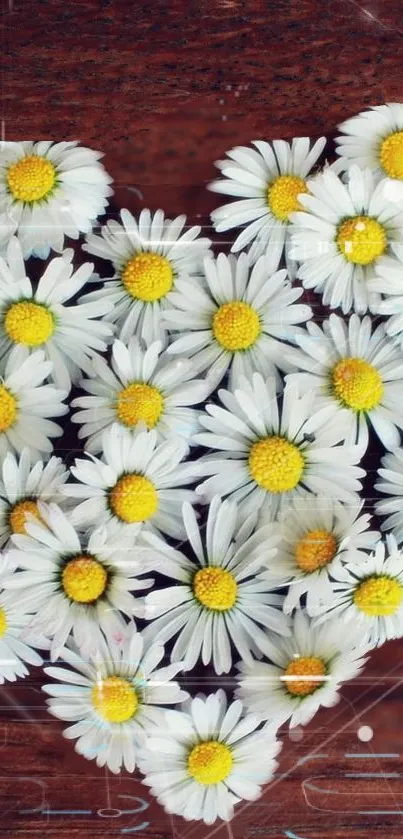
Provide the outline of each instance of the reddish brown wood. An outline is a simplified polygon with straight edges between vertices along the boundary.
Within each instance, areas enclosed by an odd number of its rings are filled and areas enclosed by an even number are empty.
[[[118,0],[81,0],[77,3],[3,0],[1,121],[3,139],[12,140],[30,138],[75,139],[106,152],[105,163],[115,181],[115,207],[163,207],[168,214],[187,213],[191,221],[209,229],[208,212],[222,200],[204,188],[215,172],[213,164],[229,147],[258,138],[290,137],[296,134],[335,135],[337,123],[368,105],[402,100],[403,29],[400,0],[198,0],[156,0],[151,4]],[[119,795],[149,796],[135,779],[125,775],[115,779],[77,756],[62,736],[62,725],[47,717],[37,674],[28,683],[0,689],[0,832],[21,839],[39,835],[55,839],[68,835],[114,837],[124,828],[150,821],[149,825],[127,835],[198,839],[253,836],[275,839],[289,835],[304,839],[401,838],[403,791],[401,778],[346,778],[346,773],[401,773],[401,757],[358,759],[344,756],[354,752],[403,754],[401,643],[396,642],[375,653],[363,679],[345,689],[340,707],[319,715],[297,743],[285,732],[279,774],[262,799],[254,805],[241,806],[230,828],[209,829],[167,817],[154,802],[142,813],[113,817],[95,815],[100,808],[130,809],[130,799],[118,799]],[[362,723],[373,727],[374,739],[361,744],[356,733]],[[90,814],[20,813],[38,808],[42,810],[91,810]],[[362,815],[366,809],[395,810],[391,815]],[[319,790],[307,787],[320,774]]]
[[[254,804],[240,804],[231,828],[234,837],[285,837],[288,832],[307,839],[387,835],[398,839],[403,805],[401,710],[403,666],[399,661],[400,643],[389,646],[389,663],[385,662],[385,651],[376,652],[365,675],[345,689],[339,707],[321,712],[306,730],[290,734],[286,727],[281,733],[283,747],[278,773],[260,800]],[[52,839],[69,834],[114,837],[131,826],[144,825],[138,832],[141,837],[173,836],[182,839],[216,836],[221,839],[228,835],[225,826],[209,829],[199,824],[188,824],[176,817],[172,820],[165,816],[136,778],[124,774],[115,777],[77,756],[62,736],[62,725],[46,716],[39,692],[39,681],[32,677],[30,689],[20,684],[1,692],[3,711],[0,726],[0,796],[2,811],[1,830],[23,837],[37,833]],[[362,743],[357,735],[361,725],[371,726],[375,735],[369,743]],[[391,811],[387,816],[370,813],[376,810]],[[143,807],[143,811],[129,814],[122,811]]]

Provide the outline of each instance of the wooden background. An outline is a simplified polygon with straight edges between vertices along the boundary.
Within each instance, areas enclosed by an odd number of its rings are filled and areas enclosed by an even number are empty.
[[[2,0],[1,139],[75,139],[106,152],[105,164],[115,181],[115,199],[109,213],[124,205],[136,213],[142,207],[163,208],[169,216],[183,212],[209,232],[209,212],[221,200],[204,189],[215,173],[213,163],[231,146],[260,138],[332,135],[340,121],[369,105],[403,100],[403,29],[401,0],[183,0],[155,0],[150,4],[131,0],[47,0]],[[25,683],[0,689],[0,834],[25,839],[37,835],[58,839],[66,835],[106,838],[123,834],[160,839],[197,839],[252,836],[297,839],[401,838],[403,809],[402,757],[403,751],[402,643],[395,642],[375,653],[363,677],[345,688],[339,707],[320,714],[309,727],[290,736],[285,728],[279,774],[256,805],[240,806],[232,825],[210,829],[165,816],[136,779],[127,775],[114,777],[79,758],[61,736],[62,726],[46,716],[38,674]],[[372,739],[363,743],[361,726],[371,727]]]

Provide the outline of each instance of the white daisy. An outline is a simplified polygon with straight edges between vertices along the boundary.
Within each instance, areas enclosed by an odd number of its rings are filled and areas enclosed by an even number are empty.
[[[119,773],[122,767],[132,774],[136,767],[138,749],[149,729],[164,721],[164,706],[182,702],[188,695],[172,680],[181,669],[180,663],[159,667],[164,657],[164,648],[156,645],[145,648],[142,635],[129,627],[118,642],[103,642],[89,660],[85,662],[72,641],[62,652],[61,658],[68,666],[45,667],[44,671],[47,676],[61,683],[43,685],[43,690],[53,698],[47,700],[49,712],[55,717],[73,723],[63,731],[67,739],[76,739],[75,750],[89,760],[95,759],[98,766],[106,766],[114,773]]]
[[[310,194],[301,195],[299,200],[305,211],[292,213],[290,255],[301,263],[297,275],[302,281],[306,289],[313,289],[323,295],[323,303],[333,309],[339,307],[346,313],[353,309],[359,313],[379,310],[380,292],[371,289],[371,284],[384,257],[389,256],[392,264],[403,270],[400,252],[396,248],[396,243],[403,242],[403,205],[389,200],[386,179],[375,184],[373,173],[369,169],[362,170],[354,165],[349,170],[347,183],[343,183],[331,168],[326,169],[309,182]]]
[[[81,500],[71,513],[71,520],[74,525],[103,524],[111,520],[117,522],[122,530],[134,523],[145,523],[147,527],[154,528],[179,539],[185,535],[181,515],[182,502],[195,500],[195,493],[191,490],[177,488],[193,481],[200,473],[197,462],[180,463],[189,450],[185,440],[178,436],[157,445],[157,435],[155,430],[147,432],[140,426],[131,431],[115,423],[104,432],[102,440],[103,460],[94,457],[90,460],[77,459],[71,472],[80,484],[67,483],[62,489],[66,495]]]
[[[0,167],[0,228],[8,232],[8,236],[16,233],[26,258],[32,254],[46,259],[51,249],[62,252],[65,236],[77,239],[80,233],[90,232],[98,216],[102,214],[107,204],[107,198],[114,193],[109,185],[112,180],[99,160],[103,154],[81,146],[76,142],[26,141],[2,143]]]
[[[298,498],[284,506],[279,522],[282,539],[278,546],[276,555],[266,560],[272,586],[278,587],[289,586],[283,608],[287,614],[300,605],[300,599],[306,594],[306,607],[308,614],[316,614],[318,602],[329,600],[332,593],[332,576],[341,563],[348,561],[358,562],[366,556],[362,551],[374,549],[380,537],[380,532],[369,530],[370,514],[360,515],[364,502],[359,500],[354,504],[344,505],[336,501],[315,496],[310,498]]]
[[[372,427],[385,447],[392,448],[400,444],[399,429],[403,428],[402,402],[403,382],[403,359],[401,351],[386,336],[384,325],[380,324],[372,333],[371,317],[361,319],[353,314],[346,323],[333,313],[323,324],[323,331],[317,324],[309,323],[305,334],[295,336],[299,349],[287,349],[289,359],[299,371],[291,373],[287,378],[296,382],[302,392],[306,389],[313,389],[316,394],[316,407],[332,406],[331,421],[337,421],[339,415],[344,409],[348,410],[349,420],[346,430],[346,442],[358,443],[365,453],[369,442],[368,426]]]
[[[286,262],[289,263],[289,213],[299,209],[299,194],[308,192],[307,177],[317,162],[326,144],[326,138],[322,137],[312,145],[308,137],[293,139],[291,144],[283,140],[276,140],[271,143],[253,140],[254,149],[242,146],[231,149],[226,160],[215,162],[224,178],[213,181],[208,188],[213,191],[230,195],[241,199],[224,205],[213,211],[211,217],[217,233],[238,227],[243,227],[232,246],[231,250],[236,253],[252,242],[250,256],[253,261],[268,250],[274,261],[279,262],[285,247]]]
[[[262,792],[261,787],[272,779],[277,765],[275,758],[281,747],[272,728],[268,726],[258,730],[259,723],[253,715],[243,713],[242,703],[237,700],[229,704],[223,691],[219,690],[214,694],[196,697],[187,703],[183,711],[167,711],[162,725],[156,731],[151,731],[145,746],[139,754],[139,768],[145,776],[142,780],[150,789],[167,812],[179,815],[188,820],[202,820],[207,824],[213,824],[217,818],[230,821],[234,814],[234,805],[243,799],[253,801],[259,798]]]
[[[24,534],[27,514],[39,517],[38,502],[42,501],[49,502],[53,501],[62,506],[66,504],[66,499],[60,494],[60,487],[67,481],[68,473],[60,457],[52,457],[45,465],[40,459],[33,465],[31,461],[30,449],[27,447],[22,449],[19,459],[11,452],[7,453],[0,467],[0,547],[4,546],[15,533]]]
[[[370,281],[369,286],[371,290],[383,296],[377,307],[377,312],[387,318],[384,324],[387,335],[394,339],[397,345],[403,348],[403,296],[401,284],[403,256],[403,246],[395,244],[393,250],[398,259],[386,256],[379,260],[376,267],[376,276]]]
[[[53,363],[45,360],[44,351],[35,351],[26,359],[23,347],[16,347],[14,352],[0,366],[0,457],[4,457],[9,450],[19,452],[28,445],[30,449],[32,462],[40,458],[42,454],[51,452],[53,447],[50,438],[62,436],[63,429],[49,418],[67,414],[68,406],[61,401],[67,397],[66,391],[57,389],[50,384],[42,384],[52,373]]]
[[[197,369],[201,371],[208,370],[209,380],[217,385],[229,368],[231,382],[241,374],[248,376],[255,370],[276,376],[280,386],[281,379],[278,370],[286,371],[293,369],[284,358],[284,346],[281,341],[293,341],[295,335],[301,331],[297,324],[305,321],[313,315],[310,306],[295,303],[301,296],[303,289],[291,286],[285,271],[274,272],[272,261],[269,256],[262,256],[251,270],[249,257],[243,253],[237,258],[219,254],[217,260],[206,258],[204,262],[206,281],[206,289],[196,289],[189,279],[177,283],[177,291],[170,295],[169,302],[175,306],[164,313],[164,320],[172,330],[180,329],[183,334],[174,337],[167,353],[189,355]]]
[[[215,498],[209,509],[205,540],[201,535],[194,511],[188,503],[183,506],[184,523],[189,544],[196,558],[192,559],[152,534],[144,534],[144,540],[152,547],[152,567],[175,580],[176,584],[147,594],[145,601],[145,619],[154,621],[145,629],[145,637],[163,644],[178,634],[170,660],[183,660],[184,670],[192,670],[200,656],[205,666],[212,660],[216,674],[229,673],[232,663],[231,640],[241,658],[251,659],[250,649],[266,652],[267,627],[281,634],[288,634],[288,622],[281,610],[283,597],[272,593],[266,574],[260,572],[266,560],[275,554],[279,538],[278,532],[272,524],[251,534],[249,522],[239,531],[238,510],[235,504]]]
[[[375,507],[377,516],[387,516],[381,526],[381,530],[391,530],[396,540],[400,545],[403,541],[403,448],[397,448],[392,452],[385,454],[381,462],[383,467],[378,470],[379,479],[375,485],[375,490],[384,494],[389,497],[377,501]]]
[[[354,163],[363,168],[367,167],[373,170],[379,177],[387,177],[392,179],[403,180],[403,103],[388,103],[382,105],[374,106],[345,121],[337,127],[344,133],[336,139],[336,151],[342,158],[346,169]]]
[[[322,605],[317,623],[321,623],[336,615],[341,616],[344,620],[346,633],[353,629],[359,633],[363,644],[368,643],[373,647],[382,645],[385,641],[402,637],[403,633],[403,556],[397,547],[396,541],[392,535],[387,535],[385,544],[379,541],[374,552],[358,563],[349,563],[339,567],[334,576],[331,599]]]
[[[108,340],[112,334],[111,326],[95,319],[110,311],[111,303],[106,300],[84,305],[70,300],[82,289],[92,272],[94,266],[87,262],[74,272],[73,251],[65,251],[63,255],[51,260],[35,288],[29,278],[13,271],[13,265],[19,262],[23,266],[21,249],[17,239],[13,238],[8,245],[7,262],[0,258],[0,358],[8,357],[16,347],[20,348],[20,356],[26,358],[34,349],[41,348],[53,365],[52,376],[56,385],[68,391],[78,379],[81,370],[90,371],[90,359],[106,349]]]
[[[25,603],[16,600],[12,593],[2,590],[3,578],[0,576],[0,685],[7,681],[15,681],[30,674],[27,665],[41,666],[43,662],[42,658],[35,648],[47,650],[49,646],[48,640],[40,634],[32,635],[29,639],[25,639],[25,633],[32,616]]]
[[[239,686],[235,692],[248,710],[262,720],[269,720],[278,727],[289,721],[290,728],[309,723],[321,706],[332,707],[340,701],[339,689],[342,683],[359,676],[367,660],[363,655],[370,650],[357,645],[357,639],[353,633],[346,634],[341,620],[330,621],[321,627],[314,627],[303,611],[296,611],[293,623],[293,632],[290,638],[273,638],[269,658],[271,663],[259,662],[247,663],[241,662],[238,666],[240,672],[238,676]]]
[[[213,475],[197,487],[198,494],[208,500],[214,495],[230,495],[234,501],[240,502],[240,513],[244,519],[259,510],[273,516],[291,499],[312,493],[351,504],[357,501],[356,493],[361,487],[359,480],[366,472],[355,465],[362,454],[357,446],[336,445],[344,437],[345,429],[342,416],[337,423],[329,423],[330,410],[328,406],[318,411],[314,409],[314,392],[308,392],[302,397],[293,383],[288,383],[284,390],[281,415],[278,408],[274,378],[265,380],[256,372],[249,381],[241,376],[238,389],[233,391],[219,390],[219,397],[224,407],[212,404],[206,404],[206,413],[199,418],[207,432],[195,435],[195,442],[219,452],[202,458],[200,464],[203,474]]]
[[[102,358],[93,359],[93,376],[80,382],[80,386],[91,395],[78,397],[71,402],[72,406],[82,409],[71,416],[74,423],[83,423],[78,432],[79,438],[87,438],[86,449],[94,454],[102,450],[102,433],[116,421],[128,429],[134,429],[139,422],[144,422],[149,430],[154,428],[160,441],[176,433],[189,440],[198,427],[198,412],[189,406],[205,401],[211,389],[205,381],[194,379],[194,369],[192,363],[184,357],[173,361],[163,349],[161,341],[155,342],[148,348],[144,347],[134,335],[126,345],[119,340],[114,341],[110,365]]]
[[[121,212],[122,225],[111,219],[102,229],[102,236],[90,235],[82,248],[90,253],[112,262],[114,269],[114,277],[103,284],[102,288],[89,293],[83,299],[88,302],[101,299],[112,301],[113,309],[106,318],[119,326],[121,339],[126,342],[134,333],[145,339],[148,344],[161,337],[161,313],[166,307],[168,293],[175,288],[177,280],[189,276],[197,277],[201,271],[202,259],[210,247],[210,239],[198,238],[201,227],[190,227],[184,232],[186,217],[182,215],[171,221],[165,218],[162,210],[157,210],[153,216],[147,208],[141,211],[138,221],[124,208]]]
[[[136,553],[135,538],[138,529],[135,525],[127,528],[125,533],[119,532],[116,526],[102,527],[87,532],[85,536],[80,536],[57,505],[38,503],[40,521],[30,518],[25,525],[26,534],[12,536],[15,547],[8,551],[9,560],[16,570],[4,578],[4,589],[15,591],[16,602],[22,598],[31,612],[36,613],[31,622],[34,631],[40,631],[51,638],[51,660],[56,660],[71,631],[75,642],[85,656],[90,655],[102,639],[102,631],[109,637],[120,634],[125,625],[122,615],[142,617],[143,606],[133,593],[150,587],[154,581],[137,579],[135,575],[143,571]]]

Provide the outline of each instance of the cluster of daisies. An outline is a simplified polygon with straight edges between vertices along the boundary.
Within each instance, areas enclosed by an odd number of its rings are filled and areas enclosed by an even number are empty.
[[[255,800],[275,774],[279,727],[306,724],[321,707],[336,704],[342,682],[358,677],[372,648],[403,635],[403,317],[403,104],[388,104],[364,112],[340,125],[336,161],[321,166],[326,139],[263,142],[233,149],[217,165],[222,175],[209,188],[233,199],[211,213],[216,232],[239,229],[229,254],[213,254],[211,241],[181,215],[173,220],[144,208],[136,219],[128,210],[98,226],[113,190],[100,155],[73,142],[2,143],[0,160],[0,680],[24,678],[30,665],[43,666],[49,713],[69,724],[64,733],[79,753],[114,772],[140,770],[144,782],[168,812],[209,823],[231,819],[236,802]],[[74,423],[84,451],[70,467],[53,450],[56,437],[67,446]],[[189,696],[193,668],[215,687],[211,693]],[[384,453],[371,470],[372,486],[363,485],[370,451]],[[374,530],[362,495],[376,489]],[[65,241],[85,236],[79,261]],[[33,277],[31,256],[46,260],[39,280]]]

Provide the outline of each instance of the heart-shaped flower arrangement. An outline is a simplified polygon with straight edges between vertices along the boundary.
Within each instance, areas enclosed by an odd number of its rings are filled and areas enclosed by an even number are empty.
[[[137,770],[165,809],[186,819],[230,820],[237,801],[257,799],[275,771],[280,726],[306,724],[321,707],[337,703],[341,683],[360,674],[371,648],[403,635],[403,456],[403,406],[403,104],[387,104],[362,113],[340,125],[336,159],[322,165],[326,140],[260,141],[233,149],[217,164],[222,176],[208,187],[233,199],[211,213],[216,232],[238,229],[229,254],[211,252],[212,242],[182,216],[169,221],[161,210],[142,209],[137,220],[125,209],[94,232],[95,220],[105,212],[112,188],[99,154],[72,142],[3,143],[0,158],[0,453],[0,544],[2,548],[0,607],[0,680],[25,678],[29,665],[43,666],[49,713],[68,723],[64,733],[80,754],[115,772]],[[195,669],[209,684],[224,676],[227,689],[191,697],[181,686],[181,675]],[[51,451],[58,436],[67,456],[74,422],[85,451],[70,467]],[[86,235],[82,250],[98,259],[103,278],[64,241]],[[383,539],[364,510],[364,493],[375,500],[376,527],[389,532]],[[31,256],[47,261],[38,276]]]

